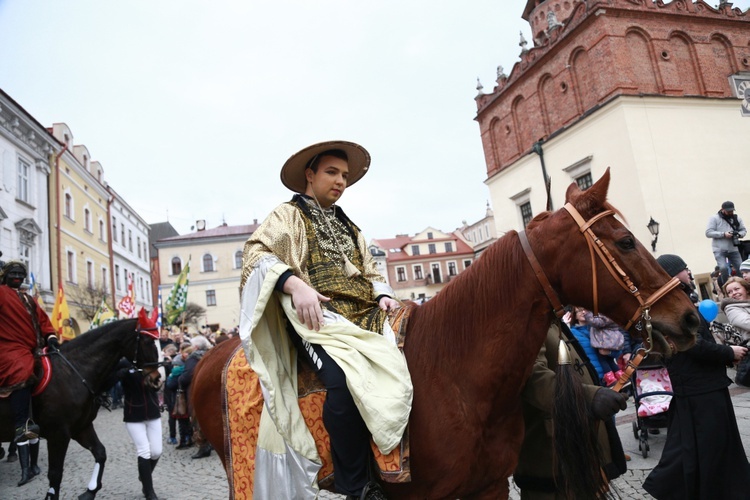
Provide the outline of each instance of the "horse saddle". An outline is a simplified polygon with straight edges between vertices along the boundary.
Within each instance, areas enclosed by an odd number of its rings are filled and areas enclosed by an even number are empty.
[[[52,367],[48,356],[35,357],[33,375],[21,384],[12,387],[0,388],[0,399],[9,396],[14,390],[29,387],[33,387],[32,396],[36,396],[42,393],[48,385],[51,379]],[[46,353],[46,346],[42,352]]]

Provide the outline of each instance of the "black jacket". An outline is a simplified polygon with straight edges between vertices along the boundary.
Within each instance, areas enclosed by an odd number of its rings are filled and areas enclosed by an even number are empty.
[[[141,372],[133,369],[129,361],[122,359],[117,367],[117,376],[122,385],[124,398],[123,422],[142,422],[160,418],[160,407],[159,403],[158,392],[144,383],[144,378]]]

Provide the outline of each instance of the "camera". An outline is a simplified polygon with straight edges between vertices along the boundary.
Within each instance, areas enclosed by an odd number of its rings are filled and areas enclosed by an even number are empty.
[[[732,244],[737,247],[740,246],[740,239],[739,232],[737,231],[733,231],[731,232],[732,236]]]

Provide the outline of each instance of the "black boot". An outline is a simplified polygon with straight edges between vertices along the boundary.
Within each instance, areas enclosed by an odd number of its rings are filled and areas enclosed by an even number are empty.
[[[15,442],[11,441],[9,445],[8,452],[6,460],[8,462],[13,462],[17,460],[18,460],[17,449],[17,445]]]
[[[151,460],[143,457],[138,457],[138,464],[139,478],[142,483],[142,491],[146,499],[147,500],[158,500],[153,488],[152,475],[152,467]]]
[[[150,459],[151,467],[152,472],[155,468],[159,460],[158,458],[156,459]]]
[[[194,455],[191,456],[192,459],[197,459],[209,457],[211,453],[212,447],[210,443],[206,442],[205,442]]]
[[[176,447],[176,449],[185,449],[191,447],[193,444],[191,437],[184,437],[184,436],[180,438],[180,442]]]
[[[19,445],[18,444],[17,451],[19,458],[19,462],[21,466],[22,475],[20,480],[17,485],[19,487],[27,483],[32,480],[34,476],[31,472],[30,467],[30,459],[29,444]]]
[[[37,439],[37,442],[29,444],[30,458],[30,471],[33,477],[39,475],[41,471],[37,463],[38,459],[40,442]]]

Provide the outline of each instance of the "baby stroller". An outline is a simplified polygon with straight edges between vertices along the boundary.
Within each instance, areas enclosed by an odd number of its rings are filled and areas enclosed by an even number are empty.
[[[641,365],[637,367],[633,376],[635,380],[634,387],[634,396],[636,411],[636,419],[632,424],[635,439],[639,442],[639,449],[643,457],[647,459],[650,449],[648,441],[649,432],[658,433],[657,429],[667,428],[667,412],[673,395],[671,381],[666,368],[660,356],[653,355],[644,359]]]

